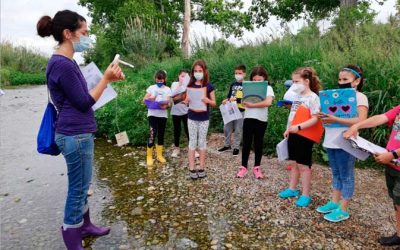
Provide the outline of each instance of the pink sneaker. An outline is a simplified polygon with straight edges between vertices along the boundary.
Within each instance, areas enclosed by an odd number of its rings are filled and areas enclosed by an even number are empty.
[[[239,168],[239,172],[237,174],[237,178],[243,178],[247,172],[248,171],[247,168],[246,168],[242,166]]]
[[[253,169],[253,173],[256,179],[261,179],[263,178],[263,174],[262,174],[260,166],[255,166]]]

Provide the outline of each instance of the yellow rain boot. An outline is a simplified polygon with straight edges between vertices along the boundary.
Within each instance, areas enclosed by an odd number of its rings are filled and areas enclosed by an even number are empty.
[[[153,147],[147,147],[147,166],[152,166],[154,162],[153,159]]]
[[[156,145],[156,156],[158,161],[162,163],[166,163],[166,160],[163,156],[163,146],[161,145]]]

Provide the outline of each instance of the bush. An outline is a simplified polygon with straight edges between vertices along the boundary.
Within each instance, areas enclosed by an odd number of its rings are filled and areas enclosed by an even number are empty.
[[[400,32],[396,23],[390,24],[365,24],[354,28],[353,32],[346,33],[333,29],[325,34],[320,34],[315,26],[305,27],[297,35],[287,34],[281,39],[276,38],[267,43],[251,44],[238,48],[233,46],[225,41],[196,41],[196,49],[193,53],[192,60],[186,61],[179,58],[172,58],[159,63],[154,63],[139,71],[127,73],[128,77],[124,83],[115,85],[119,94],[118,99],[120,114],[116,119],[115,102],[96,112],[99,123],[99,131],[110,136],[116,133],[115,124],[117,119],[119,124],[120,129],[127,131],[134,144],[141,145],[146,144],[147,129],[146,110],[144,105],[140,104],[146,88],[153,82],[153,73],[159,69],[165,69],[168,73],[168,83],[172,82],[181,68],[190,68],[193,60],[200,58],[206,60],[210,73],[210,78],[216,89],[218,105],[226,95],[233,78],[234,65],[244,64],[248,67],[247,75],[251,73],[252,66],[263,65],[270,74],[271,84],[275,92],[276,100],[282,99],[285,89],[282,82],[291,77],[291,73],[297,68],[303,66],[311,66],[316,69],[326,89],[336,87],[338,71],[346,64],[358,64],[364,68],[367,80],[363,92],[369,97],[370,109],[369,115],[379,114],[398,104],[398,97],[400,93],[398,72],[400,72]],[[274,105],[269,110],[269,119],[265,142],[264,152],[271,155],[275,154],[275,146],[281,139],[286,126],[288,111]],[[385,145],[389,131],[384,126],[375,129],[365,130],[362,135],[381,145]],[[218,107],[212,110],[212,117],[210,123],[210,131],[217,131],[222,132],[223,125]],[[315,150],[317,159],[324,159],[324,151],[320,145]],[[171,140],[172,132],[166,132],[166,139]],[[168,130],[172,131],[170,123]]]
[[[40,73],[28,73],[16,72],[12,72],[10,75],[10,85],[14,86],[21,85],[38,85],[45,84],[46,82],[46,77],[44,72]]]

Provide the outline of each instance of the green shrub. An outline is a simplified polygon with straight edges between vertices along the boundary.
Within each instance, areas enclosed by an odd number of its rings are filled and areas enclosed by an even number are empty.
[[[122,110],[118,118],[120,130],[127,130],[130,138],[134,138],[133,143],[138,145],[146,143],[147,131],[146,109],[141,103],[145,90],[152,82],[154,72],[159,69],[165,69],[168,73],[168,83],[173,82],[180,68],[190,68],[192,63],[196,59],[201,58],[205,60],[210,72],[210,80],[216,88],[216,94],[218,106],[226,95],[233,78],[234,65],[244,64],[248,67],[247,76],[255,65],[263,65],[270,74],[271,83],[277,100],[281,99],[285,91],[283,84],[284,80],[290,79],[292,72],[297,68],[303,66],[313,66],[317,71],[326,89],[336,87],[339,70],[346,64],[358,64],[364,68],[367,80],[363,92],[368,96],[370,104],[369,116],[381,113],[394,106],[399,104],[400,89],[398,72],[400,72],[400,32],[396,24],[366,24],[354,28],[352,32],[346,33],[333,29],[325,34],[320,34],[315,26],[305,27],[297,35],[287,34],[282,38],[276,38],[268,42],[247,45],[237,48],[225,41],[219,40],[210,41],[196,40],[191,60],[187,61],[179,58],[173,58],[160,62],[156,62],[136,72],[127,72],[128,78],[124,83],[114,84],[119,92],[118,101],[118,109]],[[288,111],[273,105],[269,110],[269,118],[267,132],[264,139],[264,153],[271,155],[275,154],[275,146],[281,139],[286,126]],[[110,136],[116,133],[115,101],[96,113],[99,123],[99,131]],[[389,132],[387,128],[383,126],[378,128],[363,131],[362,135],[381,145],[385,145]],[[217,131],[222,132],[223,124],[218,108],[213,108],[210,124],[210,131]],[[326,154],[320,144],[315,150],[315,157],[320,160],[326,159]],[[170,123],[165,138],[170,141],[172,136],[172,127]]]

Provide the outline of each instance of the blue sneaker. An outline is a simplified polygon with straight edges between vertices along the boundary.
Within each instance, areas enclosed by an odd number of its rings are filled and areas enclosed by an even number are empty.
[[[316,210],[317,212],[325,214],[330,213],[339,208],[339,203],[336,203],[332,201],[330,201],[324,205],[317,208]]]
[[[343,211],[339,206],[339,208],[330,213],[325,215],[324,218],[325,219],[331,222],[338,222],[342,221],[347,220],[350,216],[349,212]]]
[[[306,206],[310,205],[311,201],[312,200],[310,196],[307,196],[301,195],[297,201],[295,203],[296,206],[301,207],[308,207]]]
[[[279,193],[279,197],[283,199],[286,199],[291,197],[295,197],[299,195],[299,190],[293,190],[289,188],[288,188],[284,190]]]

